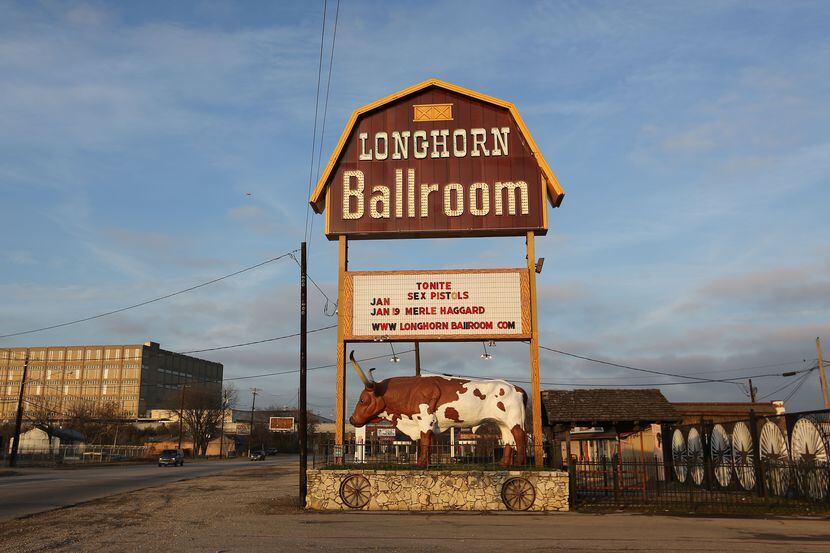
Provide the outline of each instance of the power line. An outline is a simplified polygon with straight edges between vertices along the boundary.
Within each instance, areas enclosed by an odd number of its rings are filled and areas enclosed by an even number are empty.
[[[325,131],[327,116],[327,111],[329,100],[330,87],[332,72],[337,32],[337,28],[339,17],[340,0],[338,0],[336,10],[330,55],[329,60],[329,66],[325,97],[324,108],[318,153],[317,168],[317,179],[319,182],[323,142],[325,137]],[[312,216],[308,234],[312,234],[314,225],[314,217]]]
[[[229,345],[179,352],[183,354],[198,353],[204,352],[223,350],[259,344],[281,340],[294,337],[300,336],[300,333],[294,333],[277,337],[260,340]],[[321,328],[309,330],[306,332],[311,333],[318,332],[338,327],[335,325],[330,325]]]
[[[707,379],[680,374],[641,368],[633,366],[594,358],[564,351],[540,345],[539,348],[563,355],[610,366],[657,375],[685,379],[693,382],[708,383],[731,383],[748,378],[746,375],[738,378],[716,379]],[[751,378],[761,378],[773,376],[783,376],[780,374],[774,373],[759,375],[752,375]],[[803,371],[794,371],[798,373]]]
[[[230,378],[223,379],[225,381],[229,381],[242,380],[290,374],[299,372],[299,369],[293,369],[291,370],[254,375]],[[336,363],[330,364],[307,368],[308,371],[337,367]],[[389,357],[388,354],[358,359],[360,362]],[[414,352],[414,348],[409,350],[404,350],[397,353],[402,354]]]
[[[765,399],[771,397],[789,387],[794,385],[799,382],[800,382],[801,378],[806,378],[806,373],[805,376],[794,380],[794,381],[789,382],[783,386],[782,386],[771,392],[760,397],[759,399]],[[816,367],[809,369],[808,373],[818,368]]]
[[[798,382],[796,386],[791,391],[783,400],[785,403],[791,399],[798,391],[804,383],[808,380],[809,373],[803,376]]]
[[[338,303],[330,299],[328,295],[323,290],[306,271],[306,277],[314,286],[326,300],[326,303],[323,310],[325,315],[331,317],[336,315],[337,311]],[[292,253],[291,257],[301,269],[301,265],[298,259]],[[335,309],[329,314],[328,306],[333,304]]]
[[[221,281],[258,268],[289,256],[297,250],[294,250],[281,255],[247,267],[229,274],[180,290],[138,303],[132,305],[95,315],[60,323],[29,330],[21,331],[0,335],[0,339],[35,333],[58,328],[89,321],[112,315],[160,301],[213,284]]]
[[[316,147],[318,114],[319,104],[320,88],[323,60],[323,52],[326,22],[327,6],[327,0],[324,0],[324,8],[322,21],[320,50],[318,68],[317,85],[316,89],[312,147],[311,151],[307,199],[311,194],[311,190],[314,166],[314,155]],[[307,241],[309,230],[309,219],[310,205],[306,205],[306,212],[304,232],[304,241]]]

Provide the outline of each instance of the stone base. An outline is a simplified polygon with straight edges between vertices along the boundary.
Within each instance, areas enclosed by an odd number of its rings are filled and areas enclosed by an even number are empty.
[[[426,511],[509,511],[501,496],[504,483],[511,478],[524,478],[534,487],[535,498],[527,511],[569,511],[568,473],[564,471],[472,471],[450,470],[445,471],[336,469],[332,470],[308,469],[308,481],[307,508],[311,510]],[[355,509],[346,505],[340,495],[340,488],[343,481],[351,475],[360,475],[366,478],[369,484],[369,500],[365,506]]]

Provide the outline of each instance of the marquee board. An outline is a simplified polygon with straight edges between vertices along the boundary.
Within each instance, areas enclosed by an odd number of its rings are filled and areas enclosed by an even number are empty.
[[[346,274],[346,307],[343,323],[346,341],[467,341],[491,339],[506,340],[529,340],[531,336],[528,274],[526,269],[473,269],[469,270],[397,271],[351,272]]]

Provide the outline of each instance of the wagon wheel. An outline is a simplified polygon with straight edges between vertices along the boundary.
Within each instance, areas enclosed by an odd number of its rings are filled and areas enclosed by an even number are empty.
[[[718,482],[722,487],[726,487],[731,483],[732,469],[732,449],[730,439],[725,429],[722,425],[718,424],[713,427],[710,444],[712,462],[715,475]]]
[[[786,495],[790,481],[790,474],[788,466],[789,455],[787,442],[778,425],[771,421],[767,421],[762,428],[760,435],[759,452],[761,463],[765,467],[767,486],[769,491],[778,496]]]
[[[791,450],[799,489],[801,493],[815,500],[822,500],[827,496],[828,480],[827,476],[828,460],[828,448],[819,426],[812,420],[806,417],[801,417],[794,425],[791,437]]]
[[[675,475],[678,481],[682,483],[686,481],[687,476],[686,453],[687,455],[686,441],[680,429],[675,429],[672,438],[672,458]]]
[[[688,433],[687,444],[687,462],[689,467],[689,471],[693,482],[697,485],[702,485],[704,473],[703,460],[703,452],[702,443],[699,431],[695,428],[691,428]]]
[[[752,439],[749,428],[745,422],[738,422],[733,426],[732,441],[733,459],[737,476],[741,486],[746,490],[752,490],[755,486],[754,450],[753,449]]]
[[[501,492],[502,500],[509,510],[518,511],[526,511],[531,507],[535,500],[535,489],[529,481],[523,478],[510,478],[503,484]]]
[[[370,497],[370,485],[368,480],[362,475],[352,475],[345,478],[341,484],[339,494],[344,503],[350,508],[357,509],[364,507],[368,504]]]

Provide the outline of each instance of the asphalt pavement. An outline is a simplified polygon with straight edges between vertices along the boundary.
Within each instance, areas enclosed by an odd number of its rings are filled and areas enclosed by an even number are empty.
[[[112,495],[177,481],[224,473],[236,470],[260,467],[264,468],[287,462],[296,462],[296,456],[279,455],[262,461],[253,462],[245,458],[222,460],[186,460],[183,467],[158,467],[155,460],[144,464],[92,467],[88,466],[68,468],[32,468],[14,469],[14,476],[0,476],[0,522],[54,509],[61,508]]]

